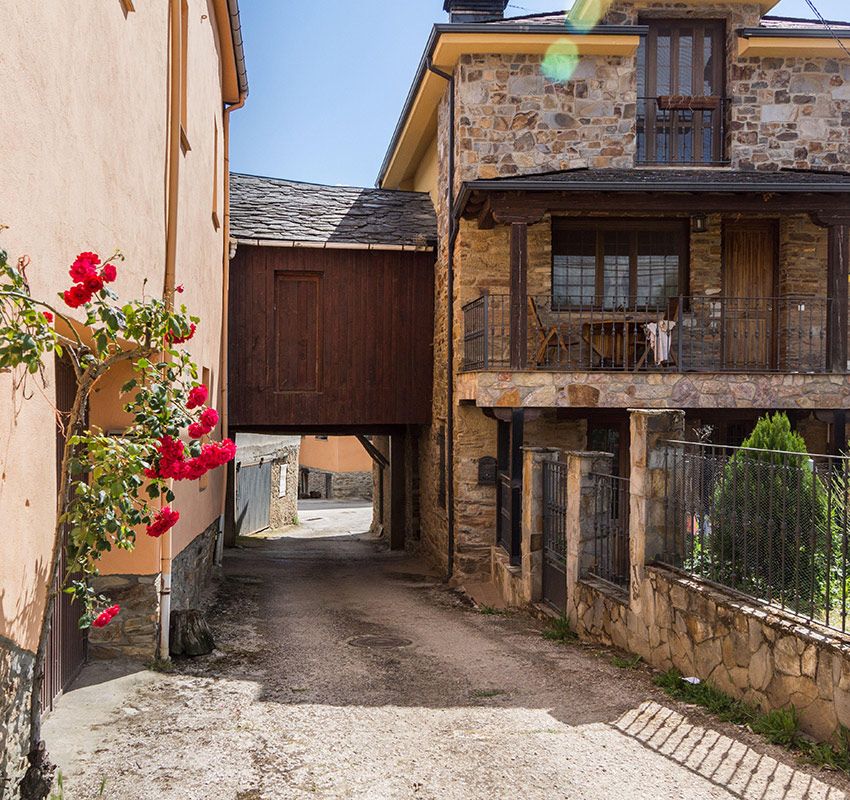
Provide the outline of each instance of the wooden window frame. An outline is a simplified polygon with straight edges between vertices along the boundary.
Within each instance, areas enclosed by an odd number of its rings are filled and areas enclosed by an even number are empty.
[[[646,163],[697,164],[718,164],[723,162],[726,146],[723,136],[726,92],[726,62],[727,48],[726,21],[722,19],[676,18],[640,18],[640,23],[650,27],[646,39],[643,92],[646,111],[644,135],[646,139]],[[658,121],[658,110],[670,113],[670,136],[674,135],[676,126],[673,121],[679,111],[713,111],[712,151],[710,160],[702,159],[702,145],[703,120],[701,115],[694,115],[692,123],[692,132],[694,155],[691,161],[679,161],[671,159],[659,162],[657,149]],[[679,32],[685,27],[693,29],[694,48],[692,62],[691,95],[684,95],[675,91],[679,70]],[[660,96],[658,86],[658,38],[659,28],[671,27],[670,60],[670,94]],[[712,77],[713,91],[711,95],[704,95],[704,43],[708,37],[712,39],[717,56],[714,60]],[[671,153],[677,153],[676,147],[671,147]],[[692,93],[698,88],[699,94]]]
[[[677,218],[667,219],[654,218],[650,219],[559,219],[553,220],[552,245],[551,286],[554,291],[555,279],[555,257],[566,252],[561,242],[569,242],[571,233],[578,230],[586,232],[590,229],[594,230],[596,237],[595,294],[592,307],[606,310],[604,300],[604,234],[609,231],[630,233],[630,259],[629,276],[630,298],[636,297],[633,292],[637,283],[638,238],[636,234],[650,232],[674,234],[677,238],[679,259],[678,280],[679,295],[687,295],[690,275],[690,220]],[[578,309],[584,307],[569,302],[557,303],[552,293],[552,310]]]

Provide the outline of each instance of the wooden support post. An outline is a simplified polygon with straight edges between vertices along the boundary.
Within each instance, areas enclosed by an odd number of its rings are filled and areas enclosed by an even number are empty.
[[[521,370],[526,368],[528,351],[527,338],[528,333],[527,310],[528,223],[524,222],[515,222],[511,224],[510,239],[510,338],[511,346],[510,357],[512,369]]]
[[[405,512],[406,502],[405,460],[405,442],[404,435],[393,433],[390,438],[390,502],[391,506],[390,525],[390,550],[405,550],[405,543],[406,516]]]
[[[827,280],[827,367],[829,371],[842,373],[847,371],[848,351],[848,277],[850,269],[850,218],[846,213],[821,213],[813,215],[814,222],[828,230]]]

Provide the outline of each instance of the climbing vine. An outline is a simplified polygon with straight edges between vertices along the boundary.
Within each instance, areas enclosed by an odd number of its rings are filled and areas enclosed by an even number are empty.
[[[183,291],[181,286],[164,298],[149,297],[122,304],[111,287],[123,259],[119,252],[104,262],[93,252],[80,253],[68,270],[72,283],[53,303],[32,297],[27,272],[29,261],[26,257],[12,265],[0,250],[0,371],[12,371],[15,389],[27,393],[27,381],[36,378],[45,383],[45,356],[51,354],[68,359],[74,370],[77,388],[70,412],[57,412],[57,422],[64,435],[64,449],[61,460],[52,576],[58,575],[62,544],[67,531],[69,578],[62,588],[82,603],[81,627],[104,627],[121,611],[91,587],[102,554],[115,548],[133,550],[139,530],[152,537],[160,537],[179,521],[179,512],[173,509],[173,481],[194,480],[231,460],[235,454],[234,442],[209,440],[218,422],[218,412],[207,406],[208,388],[198,381],[198,371],[188,352],[180,346],[193,338],[199,321],[183,305],[174,310],[174,295]],[[121,363],[131,364],[133,377],[120,388],[131,423],[117,435],[85,424],[88,402],[99,381]],[[83,319],[71,319],[62,309],[82,309]],[[54,597],[44,611],[47,623]]]

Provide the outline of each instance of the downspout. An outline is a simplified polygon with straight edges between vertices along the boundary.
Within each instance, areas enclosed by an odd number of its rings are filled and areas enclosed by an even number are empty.
[[[169,77],[169,116],[167,158],[167,204],[165,272],[163,290],[163,300],[169,309],[173,307],[176,267],[180,153],[180,71],[182,42],[180,8],[179,0],[170,0],[170,30],[169,53],[170,62]],[[159,658],[167,661],[170,657],[170,629],[172,562],[172,531],[170,528],[160,539],[160,609]]]
[[[449,220],[449,231],[447,261],[447,401],[446,432],[446,472],[447,480],[446,493],[448,540],[447,569],[447,581],[452,579],[454,571],[455,530],[454,497],[454,413],[453,409],[454,393],[454,247],[459,227],[455,219],[455,193],[454,189],[455,167],[455,81],[453,76],[435,67],[429,57],[426,63],[429,71],[447,81],[449,92],[449,142],[447,208]]]

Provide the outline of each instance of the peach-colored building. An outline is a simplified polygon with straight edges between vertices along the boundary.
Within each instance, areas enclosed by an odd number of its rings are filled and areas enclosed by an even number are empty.
[[[228,246],[227,161],[229,113],[248,95],[237,0],[185,0],[37,3],[26,0],[4,1],[0,37],[0,74],[6,111],[0,165],[4,185],[0,243],[12,260],[25,253],[33,259],[28,274],[35,297],[52,298],[68,283],[67,266],[82,249],[108,255],[119,247],[125,256],[115,288],[123,299],[149,294],[177,284],[186,286],[181,299],[203,320],[190,348],[220,409],[224,409],[223,307]],[[15,787],[26,765],[30,687],[46,600],[56,504],[56,391],[62,377],[51,360],[45,368],[46,383],[27,396],[14,392],[11,376],[0,374],[0,515],[5,523],[0,540],[0,797],[15,796]],[[101,564],[103,589],[124,606],[123,623],[110,630],[110,641],[89,642],[91,656],[120,652],[151,659],[160,647],[159,630],[168,628],[167,576],[173,572],[172,608],[194,604],[213,559],[223,507],[224,475],[221,469],[204,482],[178,486],[176,505],[182,517],[172,536],[156,540],[141,538],[134,553],[110,553]],[[90,424],[111,431],[125,424],[116,390],[124,378],[116,374],[103,381],[90,405]],[[48,703],[76,665],[67,662],[49,681]],[[81,648],[62,646],[62,658],[78,661]]]

